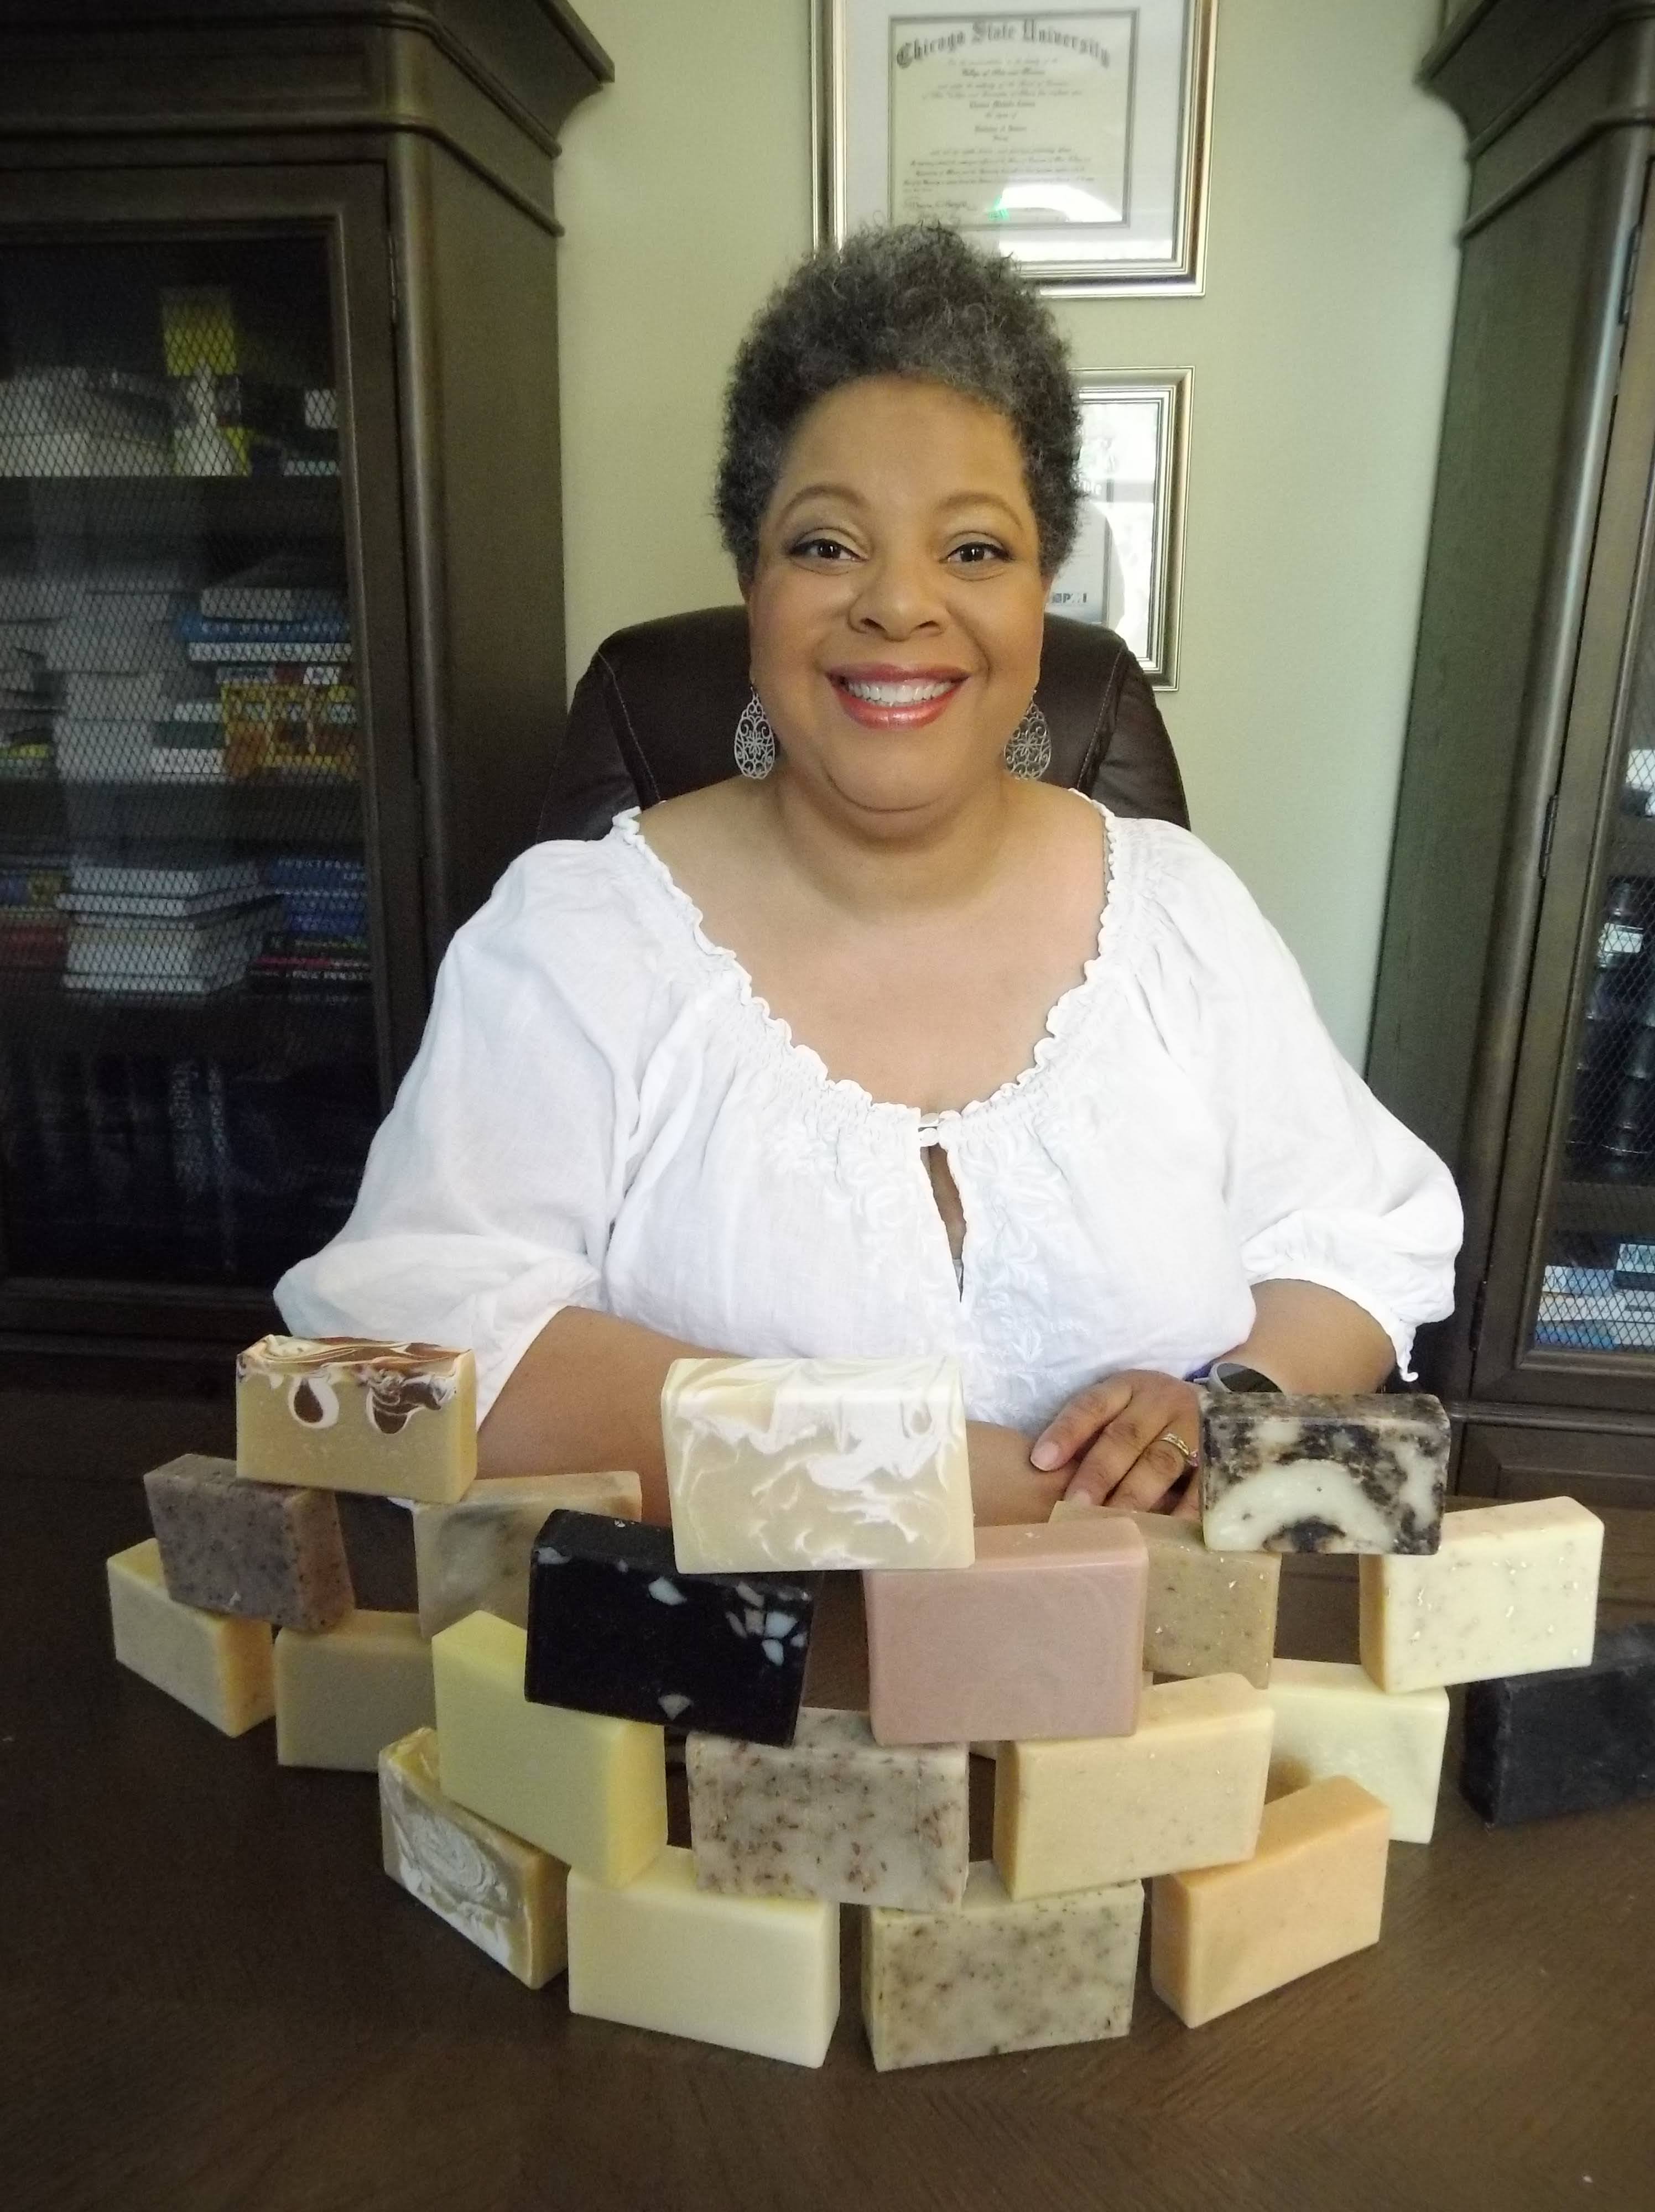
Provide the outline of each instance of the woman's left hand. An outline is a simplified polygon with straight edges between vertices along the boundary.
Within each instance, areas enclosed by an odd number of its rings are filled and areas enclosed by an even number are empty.
[[[1179,1443],[1199,1451],[1202,1400],[1194,1385],[1163,1372],[1123,1370],[1089,1386],[1070,1399],[1036,1440],[1030,1455],[1035,1467],[1051,1469],[1074,1463],[1064,1498],[1140,1510],[1165,1510],[1164,1500],[1191,1464]],[[1192,1518],[1199,1510],[1198,1485],[1193,1479],[1176,1510]],[[1180,1442],[1167,1441],[1168,1431]]]

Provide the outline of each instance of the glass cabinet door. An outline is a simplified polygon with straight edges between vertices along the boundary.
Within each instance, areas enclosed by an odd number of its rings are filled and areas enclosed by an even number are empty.
[[[1655,1353],[1655,624],[1646,610],[1632,678],[1626,744],[1620,766],[1620,811],[1611,836],[1609,874],[1594,921],[1595,965],[1579,1027],[1561,1176],[1556,1189],[1532,1342],[1536,1348]]]
[[[354,612],[348,583],[327,238],[303,229],[231,236],[0,245],[0,1236],[7,1274],[58,1282],[258,1291],[336,1231],[348,1212],[382,1102]]]

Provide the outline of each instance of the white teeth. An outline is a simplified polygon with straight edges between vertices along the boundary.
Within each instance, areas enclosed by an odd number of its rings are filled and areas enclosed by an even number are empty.
[[[867,702],[891,707],[918,703],[940,697],[954,687],[948,680],[881,681],[845,679],[843,688],[855,696]]]

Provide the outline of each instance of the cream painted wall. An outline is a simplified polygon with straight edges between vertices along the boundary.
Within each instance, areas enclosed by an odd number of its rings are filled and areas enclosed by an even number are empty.
[[[1439,0],[1220,0],[1207,292],[1194,301],[1072,301],[1059,314],[1080,368],[1191,368],[1195,371],[1179,689],[1162,697],[1200,833],[1236,866],[1294,949],[1336,1038],[1360,1065],[1368,1026],[1446,363],[1465,176],[1457,122],[1412,78],[1439,24]],[[570,683],[608,629],[656,615],[735,597],[709,510],[721,381],[741,331],[768,289],[809,244],[808,0],[581,0],[585,18],[615,59],[617,82],[578,108],[565,126],[559,170],[561,357]]]

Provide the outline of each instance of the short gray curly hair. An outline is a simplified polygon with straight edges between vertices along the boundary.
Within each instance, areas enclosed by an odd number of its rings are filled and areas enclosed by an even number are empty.
[[[745,584],[757,567],[760,523],[783,466],[787,447],[800,418],[815,402],[843,385],[867,377],[892,374],[938,382],[989,404],[1007,420],[1017,439],[1037,531],[1041,568],[1048,575],[1060,566],[1072,547],[1078,520],[1080,420],[1067,349],[1050,310],[1004,254],[977,251],[949,227],[929,223],[868,228],[812,253],[771,294],[740,344],[727,389],[715,509],[727,547]]]

